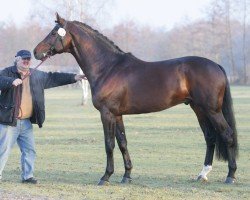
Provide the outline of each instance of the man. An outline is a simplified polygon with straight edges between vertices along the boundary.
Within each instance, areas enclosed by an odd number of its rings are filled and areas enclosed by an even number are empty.
[[[2,173],[13,145],[17,142],[21,152],[21,161],[22,175],[21,173],[22,183],[29,183],[36,184],[37,182],[33,175],[35,158],[36,154],[34,146],[34,140],[32,124],[37,124],[41,128],[45,118],[44,89],[70,84],[83,79],[83,75],[70,74],[66,73],[48,73],[30,68],[31,62],[31,53],[26,50],[21,50],[16,53],[14,65],[1,71],[0,76],[0,88],[1,92],[0,99],[0,180],[2,177]]]

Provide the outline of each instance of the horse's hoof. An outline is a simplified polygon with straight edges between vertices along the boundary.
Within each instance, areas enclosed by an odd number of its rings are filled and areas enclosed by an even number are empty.
[[[123,184],[130,184],[132,182],[132,178],[123,177],[123,178],[121,182]]]
[[[197,181],[206,182],[208,181],[208,178],[205,176],[200,175],[197,177]]]
[[[98,184],[98,186],[108,186],[109,185],[109,181],[100,180]]]
[[[235,178],[227,177],[224,183],[229,184],[233,184],[237,181],[236,180]]]

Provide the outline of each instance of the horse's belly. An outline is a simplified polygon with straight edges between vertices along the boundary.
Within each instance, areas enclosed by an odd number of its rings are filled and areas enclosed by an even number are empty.
[[[131,96],[131,97],[128,102],[126,107],[127,109],[123,111],[125,115],[126,114],[134,114],[147,113],[161,111],[181,103],[184,103],[186,95],[180,95],[180,96],[173,92],[173,93],[160,92],[161,91],[151,94],[149,91],[148,93],[141,96]]]

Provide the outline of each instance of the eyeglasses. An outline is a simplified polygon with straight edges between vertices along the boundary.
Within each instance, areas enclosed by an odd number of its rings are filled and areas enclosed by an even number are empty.
[[[32,59],[28,57],[26,58],[22,58],[22,60],[25,60],[30,61]]]

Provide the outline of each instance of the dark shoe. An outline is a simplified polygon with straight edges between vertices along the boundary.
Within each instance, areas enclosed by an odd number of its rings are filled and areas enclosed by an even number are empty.
[[[22,180],[22,183],[37,184],[37,180],[35,178],[31,177],[31,178],[24,180]]]

